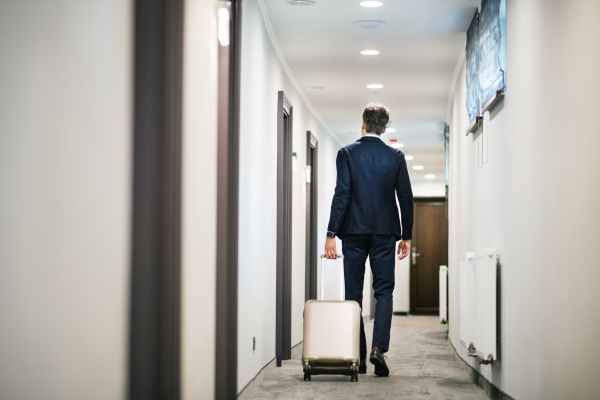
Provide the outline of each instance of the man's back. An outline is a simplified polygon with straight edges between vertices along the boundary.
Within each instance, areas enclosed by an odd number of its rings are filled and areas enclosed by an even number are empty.
[[[337,257],[335,234],[341,238],[344,263],[345,299],[357,301],[362,309],[362,301],[366,260],[369,256],[373,280],[373,288],[377,301],[371,354],[369,360],[375,367],[375,375],[388,377],[389,373],[384,354],[389,348],[391,321],[393,309],[392,295],[395,283],[394,273],[396,241],[402,239],[397,247],[399,260],[408,255],[412,233],[413,209],[413,197],[404,154],[384,144],[379,136],[384,133],[389,121],[389,110],[384,105],[370,103],[363,112],[362,138],[339,151],[336,161],[337,171],[337,182],[333,199],[325,247],[325,256],[331,260]],[[360,361],[359,373],[366,373],[366,337],[361,316]],[[397,194],[402,216],[402,230],[400,224],[395,193]]]
[[[394,236],[398,239],[410,239],[412,232],[412,217],[413,199],[404,153],[385,144],[379,137],[365,136],[354,143],[341,149],[337,157],[337,182],[332,206],[329,230],[336,233],[341,237],[347,234],[382,234]],[[401,230],[396,199],[396,191],[402,212],[403,231]]]

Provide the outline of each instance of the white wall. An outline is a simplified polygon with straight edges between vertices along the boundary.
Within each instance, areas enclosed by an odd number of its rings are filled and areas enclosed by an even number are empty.
[[[325,134],[319,135],[319,154],[318,167],[319,171],[318,190],[317,253],[319,256],[324,253],[324,249],[332,201],[335,189],[337,175],[336,168],[336,157],[341,145],[329,135]],[[341,283],[341,276],[343,269],[343,261],[339,260],[335,261],[325,260],[325,272],[324,276],[325,294],[325,298],[339,299],[339,290]],[[319,291],[323,282],[321,282],[321,260],[319,257],[318,272],[318,285]],[[340,240],[336,237],[336,250],[338,254],[342,254],[342,245]]]
[[[126,378],[130,232],[132,140],[132,37],[133,19],[131,2],[114,0],[92,1],[58,0],[50,2],[22,0],[0,2],[0,160],[0,344],[0,399],[121,399],[126,397]]]
[[[217,130],[217,74],[218,70],[217,53],[217,0],[186,0],[184,12],[183,136],[182,195],[182,359],[182,399],[214,399],[215,334],[216,240]]]
[[[393,308],[394,312],[409,312],[410,308],[409,299],[410,301],[410,254],[403,260],[396,260],[394,297],[393,302]],[[414,197],[446,197],[445,181],[413,181],[411,184]]]
[[[466,94],[464,63],[460,73],[451,111],[450,248],[450,339],[462,357],[494,384],[515,399],[596,399],[600,397],[598,357],[600,353],[598,307],[600,303],[598,256],[595,251],[600,234],[600,211],[597,200],[600,190],[600,126],[596,117],[600,106],[597,90],[600,85],[600,26],[596,20],[600,12],[600,2],[524,0],[507,4],[507,92],[504,102],[494,110],[489,128],[489,163],[480,169],[477,165],[477,141],[464,135],[468,120],[465,108]],[[500,360],[489,366],[481,366],[468,357],[459,340],[458,257],[460,253],[488,247],[496,248],[500,257],[501,307]]]
[[[416,182],[411,182],[412,189],[414,197],[446,197],[445,186],[445,181],[418,181]]]
[[[310,111],[284,70],[270,37],[257,0],[247,0],[243,2],[240,149],[239,235],[238,390],[242,390],[249,381],[269,362],[275,357],[275,335],[277,168],[277,93],[282,89],[293,105],[293,150],[298,156],[297,169],[293,174],[292,263],[292,345],[298,344],[302,339],[302,318],[304,299],[306,200],[304,167],[306,158],[306,132],[310,131],[318,138],[319,154],[319,232],[324,232],[319,237],[319,249],[323,248],[331,198],[335,184],[335,155],[340,146],[327,132]],[[256,351],[252,351],[253,337],[256,337]]]

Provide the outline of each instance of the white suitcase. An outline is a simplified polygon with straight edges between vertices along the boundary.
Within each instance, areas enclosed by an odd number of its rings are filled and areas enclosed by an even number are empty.
[[[305,303],[304,316],[304,335],[302,361],[304,372],[304,380],[311,381],[311,375],[328,374],[334,374],[351,375],[351,381],[358,381],[358,372],[360,352],[360,323],[361,311],[357,301],[344,301],[344,282],[342,273],[340,296],[340,301],[309,300]],[[321,255],[321,298],[323,298],[324,290],[324,255]],[[337,258],[344,258],[339,254]]]

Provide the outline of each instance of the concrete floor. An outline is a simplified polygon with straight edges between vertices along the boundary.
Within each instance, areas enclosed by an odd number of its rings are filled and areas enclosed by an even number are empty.
[[[282,367],[269,370],[263,381],[249,393],[248,399],[366,399],[370,400],[398,398],[407,399],[458,399],[463,400],[488,399],[483,389],[471,382],[468,373],[460,368],[452,353],[446,338],[447,325],[440,325],[438,317],[408,316],[393,316],[390,348],[386,360],[390,369],[390,376],[386,378],[378,377],[373,373],[373,366],[368,362],[367,375],[359,375],[359,381],[350,383],[350,376],[314,375],[311,381],[304,382],[301,361],[301,344],[295,348],[292,355],[292,360],[284,361]],[[365,324],[369,352],[372,332],[372,321]]]

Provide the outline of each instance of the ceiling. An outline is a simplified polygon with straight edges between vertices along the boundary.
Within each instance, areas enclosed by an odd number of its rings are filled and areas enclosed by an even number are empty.
[[[385,5],[377,8],[360,7],[360,0],[315,0],[315,6],[290,6],[283,0],[264,0],[273,30],[283,53],[296,79],[314,107],[346,146],[360,137],[362,111],[368,102],[380,102],[389,107],[394,133],[387,132],[381,137],[385,140],[396,139],[406,146],[401,150],[415,158],[408,164],[424,165],[424,171],[411,171],[411,181],[423,180],[426,173],[437,175],[434,181],[443,180],[444,160],[443,132],[449,94],[455,67],[465,41],[465,33],[481,0],[381,0]],[[379,29],[365,29],[353,23],[360,20],[378,20],[386,22]],[[378,50],[381,54],[373,56],[360,55],[361,50]],[[382,84],[382,89],[367,89],[367,84]],[[317,85],[328,89],[313,89]]]

